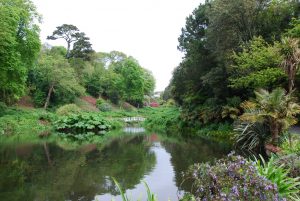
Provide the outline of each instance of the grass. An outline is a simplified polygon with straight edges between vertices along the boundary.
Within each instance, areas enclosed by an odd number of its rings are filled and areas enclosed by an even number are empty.
[[[3,140],[3,138],[8,138],[12,141],[30,141],[38,139],[38,136],[41,135],[48,133],[46,132],[51,132],[52,128],[49,121],[54,115],[43,110],[35,109],[27,109],[14,107],[8,109],[4,115],[0,117],[0,136]]]
[[[291,146],[287,137],[286,140],[282,143],[281,147],[282,149],[282,153],[285,154],[291,154],[296,153],[300,155],[300,135],[298,134],[291,134],[291,142],[292,142]]]
[[[152,193],[148,185],[144,180],[143,182],[144,184],[146,189],[147,195],[147,201],[158,201],[155,195],[155,194]],[[118,189],[120,193],[122,200],[123,201],[130,201],[130,200],[126,194],[122,189],[120,185],[115,178],[112,178]]]

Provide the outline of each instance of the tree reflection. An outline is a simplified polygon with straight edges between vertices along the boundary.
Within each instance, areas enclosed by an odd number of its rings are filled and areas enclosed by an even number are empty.
[[[188,167],[195,163],[205,162],[212,161],[217,158],[220,158],[230,151],[229,147],[225,145],[206,140],[193,139],[189,139],[177,141],[173,139],[172,142],[168,140],[161,141],[161,144],[165,149],[171,156],[171,162],[174,169],[176,186],[181,190],[188,191],[191,189],[191,184],[187,182],[183,182],[182,173],[186,171]]]
[[[0,150],[0,198],[6,200],[35,200],[39,201],[48,200],[92,200],[96,194],[110,193],[114,195],[119,193],[111,178],[113,176],[119,181],[123,189],[131,189],[140,183],[141,179],[152,170],[156,162],[155,154],[150,150],[151,144],[145,140],[143,136],[129,136],[112,141],[101,149],[92,149],[87,153],[81,149],[77,151],[67,151],[53,144],[27,145],[20,150],[20,146],[3,146]],[[51,159],[51,165],[48,164]]]

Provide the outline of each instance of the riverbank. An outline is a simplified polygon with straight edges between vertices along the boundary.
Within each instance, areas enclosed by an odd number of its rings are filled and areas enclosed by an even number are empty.
[[[102,112],[98,111],[82,112],[79,114],[95,115],[105,120],[109,121],[113,128],[106,134],[92,141],[95,142],[102,141],[103,136],[109,137],[116,130],[122,129],[124,127],[129,123],[124,122],[124,118],[131,117],[141,117],[145,119],[145,121],[137,122],[139,126],[144,128],[147,130],[163,133],[169,136],[186,137],[200,137],[208,139],[230,143],[230,135],[232,131],[232,127],[228,124],[213,124],[201,127],[188,127],[188,125],[180,120],[180,109],[174,106],[164,106],[155,108],[147,107],[128,111],[120,109],[115,109],[112,111]],[[55,123],[64,116],[69,116],[67,115],[59,115],[53,112],[46,111],[42,109],[15,107],[9,107],[4,111],[0,117],[0,136],[9,141],[33,141],[45,138],[52,140],[56,140],[57,135],[57,131],[55,128]]]
[[[187,122],[181,121],[179,108],[174,107],[145,108],[128,111],[117,109],[106,112],[93,111],[89,112],[82,112],[78,114],[61,115],[40,109],[26,108],[10,107],[0,116],[0,138],[3,148],[12,146],[22,150],[27,147],[43,147],[45,153],[50,155],[52,149],[74,153],[95,153],[108,154],[107,149],[111,147],[119,146],[119,141],[122,141],[123,152],[128,152],[128,149],[138,150],[132,146],[140,147],[140,143],[143,141],[142,145],[156,147],[159,139],[159,146],[168,149],[172,155],[172,160],[176,163],[185,165],[184,169],[180,166],[175,166],[178,171],[187,171],[187,167],[198,160],[200,155],[194,154],[200,150],[204,152],[214,151],[221,149],[219,158],[223,157],[233,149],[231,137],[233,136],[232,125],[228,123],[210,124],[203,126],[187,127]],[[299,145],[300,140],[297,135],[292,135],[293,147],[286,141],[281,145],[282,151],[275,163],[286,164],[285,168],[290,169],[289,176],[295,179],[299,173]],[[70,117],[76,120],[71,122],[80,128],[92,126],[83,124],[77,120],[83,118],[87,121],[93,120],[96,125],[102,127],[111,129],[97,135],[86,133],[79,133],[76,137],[58,132],[57,127],[57,122],[67,123]],[[78,168],[90,163],[88,159],[81,155],[80,158],[86,162],[82,163],[77,163],[75,158],[68,158],[68,163],[73,164]],[[146,128],[140,133],[128,133],[124,132],[126,126],[133,128],[135,125]],[[124,119],[129,117],[142,117],[146,121],[135,122],[133,126],[130,122],[125,123]],[[238,163],[240,160],[230,158],[227,160],[225,156],[224,160],[227,165]],[[210,166],[204,166],[212,171],[219,171],[213,162]],[[275,164],[271,164],[274,171],[286,171],[274,163]],[[151,186],[152,191],[159,194],[158,186],[156,183]],[[206,159],[203,155],[200,162],[212,161],[214,158]],[[109,164],[112,156],[104,157],[103,160],[107,160],[105,163]],[[192,146],[188,143],[201,140],[201,143]],[[250,167],[250,163],[246,162],[246,165],[242,167],[243,171]],[[255,171],[253,174],[260,179],[259,173]],[[62,165],[59,171],[65,171]],[[194,177],[195,182],[201,177]],[[126,155],[128,160],[132,160],[131,157]],[[181,188],[180,183],[178,179],[178,188]],[[87,184],[93,180],[85,180]],[[129,167],[133,164],[124,163]],[[183,151],[188,147],[190,151]],[[136,152],[131,150],[130,155]],[[249,159],[241,159],[241,161],[245,161]],[[225,167],[220,171],[226,171]],[[117,156],[119,153],[112,152]],[[192,156],[193,162],[189,161]],[[187,185],[184,190],[188,191]],[[185,162],[183,158],[189,159]],[[138,178],[136,182],[141,181]],[[121,176],[118,180],[122,180]],[[220,182],[220,186],[224,185]]]

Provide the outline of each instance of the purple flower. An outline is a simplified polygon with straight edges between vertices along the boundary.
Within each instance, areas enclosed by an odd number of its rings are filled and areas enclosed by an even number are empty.
[[[271,185],[267,185],[267,187],[266,185],[264,189],[267,190],[272,190],[273,188],[273,186]]]
[[[234,195],[239,196],[239,192],[237,186],[233,186],[231,190]]]

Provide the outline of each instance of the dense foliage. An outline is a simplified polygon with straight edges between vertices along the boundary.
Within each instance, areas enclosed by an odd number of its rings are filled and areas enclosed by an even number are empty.
[[[0,100],[9,104],[13,103],[21,97],[25,92],[26,86],[27,72],[32,66],[36,59],[40,49],[39,28],[36,23],[40,18],[35,7],[30,0],[0,0],[0,25],[1,29],[0,34]]]
[[[85,90],[83,86],[81,86],[76,78],[76,74],[73,68],[69,64],[67,60],[61,55],[55,52],[46,49],[42,52],[38,61],[35,67],[31,69],[30,83],[33,89],[33,93],[34,97],[38,100],[37,95],[44,99],[44,101],[39,101],[43,103],[45,109],[47,108],[51,100],[55,102],[70,102],[74,100],[74,98],[84,94]]]
[[[189,171],[185,175],[186,180],[192,180],[193,184],[193,188],[191,191],[192,195],[197,199],[202,200],[269,200],[285,200],[279,192],[277,185],[268,180],[263,176],[259,175],[254,164],[241,156],[229,155],[228,158],[219,160],[213,165],[207,164],[209,163],[196,164],[190,167]],[[185,201],[192,196],[187,194]]]
[[[296,115],[300,113],[300,106],[295,101],[295,99],[291,93],[287,94],[282,88],[278,88],[270,92],[261,89],[257,91],[255,91],[256,99],[250,101],[246,101],[242,103],[242,107],[245,112],[239,117],[242,123],[237,125],[235,131],[237,132],[236,139],[237,144],[243,148],[248,148],[246,149],[252,150],[259,147],[264,147],[265,143],[270,143],[278,145],[280,137],[282,137],[285,132],[288,132],[288,128],[293,125],[297,123]]]
[[[60,115],[64,115],[77,114],[81,112],[82,111],[80,107],[79,107],[75,104],[67,104],[65,105],[60,107],[56,110],[56,114]]]
[[[75,135],[78,134],[90,132],[93,132],[97,134],[99,133],[100,134],[111,129],[112,127],[111,123],[104,119],[104,118],[97,114],[86,114],[83,113],[79,114],[72,114],[68,116],[64,116],[58,119],[54,124],[55,129],[60,132],[69,133],[71,133]]]
[[[89,38],[74,25],[66,24],[57,27],[47,39],[52,40],[64,39],[68,48],[40,44],[38,22],[41,18],[31,0],[0,0],[0,137],[21,140],[27,137],[31,139],[60,136],[55,139],[60,142],[99,142],[108,135],[102,135],[123,123],[125,117],[146,117],[141,124],[149,129],[169,134],[195,135],[228,141],[235,140],[237,147],[258,151],[265,149],[269,145],[280,151],[279,142],[283,141],[282,154],[286,154],[274,163],[272,157],[269,162],[262,161],[251,162],[240,156],[231,155],[226,159],[219,160],[213,165],[207,163],[193,165],[185,176],[193,181],[193,189],[182,199],[187,200],[280,200],[298,197],[300,164],[299,155],[299,139],[290,136],[288,140],[284,139],[289,127],[297,123],[297,116],[300,112],[300,107],[294,96],[300,96],[298,90],[300,82],[299,72],[300,58],[300,8],[298,0],[208,0],[198,6],[186,20],[186,24],[180,36],[178,49],[184,53],[184,59],[174,71],[172,80],[162,95],[165,105],[157,108],[139,108],[152,103],[155,80],[151,72],[142,67],[136,59],[119,51],[103,52],[94,52]],[[112,143],[115,153],[126,166],[136,166],[127,157],[127,153],[134,154],[140,159],[149,160],[139,170],[150,170],[155,161],[153,153],[148,154],[149,150],[135,149],[126,143],[127,150],[120,155],[117,144]],[[24,95],[31,99],[36,107],[43,107],[49,111],[56,111],[56,114],[33,108],[31,104],[23,105],[31,109],[21,109],[9,107]],[[122,181],[124,186],[129,181],[131,187],[141,179],[140,175]],[[148,200],[156,200],[147,185]],[[79,160],[71,159],[68,165],[81,165]],[[142,145],[141,138],[133,136],[134,141]],[[128,200],[116,181],[124,200]],[[118,159],[117,169],[121,166]],[[161,106],[155,102],[152,106]],[[236,133],[232,133],[234,125]],[[24,179],[18,177],[22,183]],[[103,178],[107,184],[107,178]]]
[[[7,108],[4,115],[0,117],[0,137],[8,137],[14,139],[23,140],[21,139],[27,140],[27,138],[31,140],[37,140],[37,136],[44,133],[45,131],[47,134],[50,129],[51,131],[51,125],[45,122],[49,122],[55,119],[53,114],[46,112],[42,110],[23,110],[15,108]]]
[[[60,105],[74,102],[75,98],[84,95],[86,92],[95,97],[103,96],[109,99],[114,103],[126,101],[136,106],[143,106],[144,99],[144,95],[151,95],[154,89],[155,81],[151,72],[141,67],[137,60],[121,52],[113,51],[109,53],[96,52],[92,49],[92,45],[89,38],[74,25],[70,24],[62,24],[55,29],[52,34],[47,37],[48,40],[56,40],[61,39],[66,41],[67,49],[63,47],[46,44],[41,48],[41,43],[39,37],[39,28],[38,23],[41,19],[33,3],[29,0],[12,0],[14,1],[1,0],[0,3],[0,71],[0,101],[8,104],[12,104],[19,100],[23,95],[27,95],[32,96],[36,107],[44,106],[45,109],[49,107],[56,107]]]
[[[290,171],[289,169],[285,169],[283,165],[279,165],[275,163],[275,160],[273,155],[269,160],[267,163],[261,156],[260,160],[256,160],[256,167],[260,175],[265,177],[269,180],[276,184],[279,193],[282,197],[286,197],[291,199],[294,200],[298,200],[297,197],[300,196],[299,190],[300,186],[300,177],[293,178],[289,177],[289,173]]]
[[[298,18],[300,13],[298,1],[278,0],[211,0],[199,5],[186,20],[186,24],[179,38],[179,48],[185,55],[182,61],[173,73],[173,77],[167,91],[171,91],[176,102],[183,107],[183,118],[189,121],[208,123],[229,120],[222,118],[223,109],[230,104],[232,97],[240,97],[242,101],[254,96],[253,90],[260,87],[270,90],[279,87],[284,87],[289,90],[291,83],[297,84],[295,80],[297,69],[298,54],[290,40],[284,39],[286,37],[298,37],[299,22]],[[230,109],[235,113],[239,112]]]
[[[126,101],[140,108],[143,104],[144,99],[144,95],[151,95],[153,92],[155,84],[154,78],[151,72],[141,67],[137,61],[133,57],[129,57],[121,52],[113,51],[109,53],[99,53],[95,54],[90,66],[84,74],[83,82],[86,87],[88,93],[96,97],[101,95],[110,99],[113,103],[118,104],[123,101]]]

